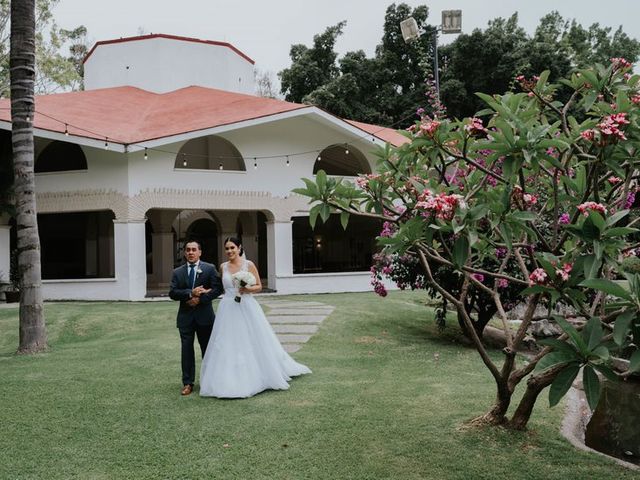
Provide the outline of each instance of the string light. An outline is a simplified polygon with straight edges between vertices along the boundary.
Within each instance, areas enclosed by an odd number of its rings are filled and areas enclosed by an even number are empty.
[[[187,167],[187,163],[186,154],[183,153],[183,167]]]
[[[218,166],[219,170],[223,170],[223,164],[221,163],[219,163],[219,168]]]
[[[257,160],[255,156],[254,159],[254,169],[257,169]]]
[[[55,117],[39,111],[34,111],[34,116],[36,112],[42,116],[50,119],[64,125],[64,132],[65,136],[69,136],[69,127],[97,136],[102,136],[98,133],[76,125],[70,124]],[[360,140],[364,140],[369,137],[375,142],[376,140],[375,134],[398,125],[414,115],[411,114],[388,127],[384,127],[374,132],[369,132],[359,137]],[[307,155],[311,153],[318,152],[317,161],[322,161],[321,155],[319,150],[310,150],[312,151],[297,152],[286,155],[286,165],[290,167],[290,161],[289,156],[302,155]],[[265,159],[282,157],[282,154],[276,155],[254,157],[254,168],[257,168],[257,158]],[[174,152],[158,148],[151,148],[151,150],[168,154],[179,156],[180,152]],[[128,144],[116,140],[116,143],[122,143],[125,148],[125,152],[127,147],[134,146],[143,147],[136,143]],[[109,150],[109,137],[105,136],[104,150]],[[348,143],[344,143],[345,151],[346,156],[350,154]],[[145,151],[144,156],[145,160],[148,159],[148,148],[143,146]],[[32,114],[27,114],[26,121],[31,123],[32,119]],[[186,154],[183,154],[183,166],[187,166]],[[234,156],[224,157],[236,159],[239,157]],[[205,157],[205,155],[192,155],[195,156]],[[223,169],[222,164],[218,168]],[[0,108],[7,110],[9,108]],[[223,157],[217,157],[221,160]]]

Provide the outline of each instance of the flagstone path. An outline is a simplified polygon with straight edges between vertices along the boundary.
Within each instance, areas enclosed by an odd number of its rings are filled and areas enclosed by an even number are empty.
[[[298,351],[318,329],[321,322],[334,311],[335,307],[317,302],[296,301],[280,300],[266,296],[257,298],[260,304],[268,308],[267,317],[284,349],[290,353]]]

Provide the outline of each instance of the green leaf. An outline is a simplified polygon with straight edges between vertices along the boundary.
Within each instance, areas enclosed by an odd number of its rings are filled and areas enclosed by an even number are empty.
[[[590,365],[585,365],[583,369],[583,381],[584,391],[589,405],[591,410],[595,410],[599,400],[601,391],[599,378],[593,369]]]
[[[601,232],[600,228],[594,223],[594,219],[590,216],[585,219],[585,220],[581,227],[580,232],[583,238],[588,241],[591,241],[599,239]],[[605,222],[601,219],[602,225]]]
[[[603,336],[603,332],[601,324],[601,321],[599,317],[591,317],[585,326],[583,330],[583,337],[587,344],[589,350],[593,350],[601,341]]]
[[[615,321],[613,333],[613,339],[617,345],[622,346],[626,339],[631,325],[632,320],[636,318],[638,313],[636,310],[629,309],[624,312],[617,317]]]
[[[609,380],[615,382],[619,381],[620,379],[616,373],[609,367],[605,365],[594,364],[593,367],[594,368],[601,373]]]
[[[468,257],[469,251],[469,242],[467,236],[461,235],[456,241],[453,248],[453,259],[456,266],[460,267],[464,266]]]
[[[579,361],[580,358],[575,349],[564,349],[550,352],[541,358],[536,365],[534,370],[536,373],[544,371],[555,366]]]
[[[325,171],[321,169],[316,174],[316,181],[320,194],[321,194],[325,191],[327,183],[327,176]]]
[[[626,209],[628,210],[621,210],[612,215],[607,218],[606,223],[607,226],[612,226],[614,225],[628,214],[630,210]]]
[[[603,236],[607,238],[622,236],[625,236],[639,231],[638,229],[629,227],[617,227],[606,230]]]
[[[632,299],[631,295],[622,287],[616,283],[610,280],[599,278],[591,278],[583,281],[578,285],[581,286],[594,289],[599,290],[616,297],[631,301]]]
[[[330,206],[326,204],[322,204],[320,210],[320,216],[322,220],[322,221],[326,223],[330,216],[331,212],[331,208]]]
[[[601,260],[597,259],[595,255],[588,255],[583,257],[584,259],[584,275],[586,279],[593,279],[597,274],[599,270],[602,263]]]
[[[610,354],[608,349],[604,345],[600,345],[593,350],[589,356],[589,358],[597,357],[598,359],[606,361],[610,358]]]
[[[574,326],[569,323],[566,319],[559,315],[554,315],[554,318],[563,331],[569,336],[580,353],[585,357],[589,354],[589,350],[586,343],[581,336]]]
[[[309,220],[312,230],[313,228],[314,230],[317,219],[319,212],[320,214],[320,208],[324,205],[320,204],[317,204],[312,207],[309,212]]]
[[[631,356],[630,358],[629,371],[632,372],[636,372],[640,371],[640,350],[636,350]]]
[[[576,359],[578,356],[574,346],[564,341],[553,338],[546,338],[537,341],[537,344],[551,347],[555,351],[563,351],[574,356]]]
[[[342,211],[340,215],[340,220],[344,231],[345,230],[346,230],[349,220],[350,214],[347,212]]]
[[[524,222],[527,221],[531,221],[536,220],[537,216],[534,212],[517,210],[517,211],[513,212],[512,214],[512,218],[516,220]]]
[[[571,364],[561,371],[552,382],[549,393],[549,403],[550,407],[554,407],[568,391],[579,372],[580,366],[576,364]]]

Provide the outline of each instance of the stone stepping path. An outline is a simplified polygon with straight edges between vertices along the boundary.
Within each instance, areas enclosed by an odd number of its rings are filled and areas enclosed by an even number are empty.
[[[259,303],[270,309],[266,315],[285,351],[292,353],[298,351],[318,329],[321,322],[334,311],[335,307],[317,302],[289,301],[266,298],[258,298]]]

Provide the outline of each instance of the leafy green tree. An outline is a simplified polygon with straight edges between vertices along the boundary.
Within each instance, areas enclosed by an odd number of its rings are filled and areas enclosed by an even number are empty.
[[[279,73],[283,92],[286,100],[314,104],[339,116],[384,125],[393,125],[415,112],[416,108],[424,103],[425,79],[431,71],[433,28],[426,24],[429,9],[424,5],[413,9],[405,4],[392,4],[386,9],[383,38],[373,58],[367,58],[363,51],[349,52],[337,62],[337,54],[334,50],[336,39],[343,32],[346,21],[329,28],[322,34],[315,36],[312,49],[300,44],[292,46],[290,54],[292,65]],[[399,26],[400,22],[412,15],[420,26],[426,33],[418,40],[409,44],[404,42]]]
[[[631,62],[614,57],[609,65],[578,70],[558,83],[549,83],[549,70],[534,78],[518,77],[518,93],[479,95],[483,101],[485,121],[475,117],[458,120],[424,117],[406,134],[411,141],[399,147],[386,146],[377,152],[380,159],[375,173],[359,177],[354,183],[318,172],[314,180],[304,179],[305,187],[293,190],[310,198],[309,222],[326,221],[332,213],[340,213],[344,226],[352,214],[386,221],[385,233],[378,238],[385,255],[408,255],[420,263],[423,279],[453,306],[496,385],[496,402],[476,421],[525,429],[541,391],[549,387],[549,405],[556,405],[581,371],[588,404],[594,409],[600,394],[600,374],[613,381],[640,371],[640,274],[629,269],[627,257],[640,255],[637,239],[640,216],[632,209],[640,184],[640,75],[630,75]],[[475,328],[467,303],[471,287],[492,303],[506,339],[502,362],[491,355]],[[560,338],[539,342],[540,351],[524,362],[517,355],[538,307],[546,307],[546,318],[557,323],[565,333]],[[520,327],[513,331],[505,312],[513,287],[519,290],[525,309]],[[629,357],[629,368],[622,372],[612,360],[612,355]],[[569,305],[574,313],[562,317],[554,313],[557,304]],[[566,102],[558,98],[560,84],[572,91]],[[527,383],[521,396],[514,396],[520,383]],[[451,274],[438,275],[434,268],[446,268]],[[572,112],[580,111],[585,120],[579,120]],[[449,286],[452,275],[461,280]]]
[[[293,45],[290,50],[290,57],[292,61],[291,67],[283,70],[278,74],[281,81],[281,91],[287,101],[294,102],[302,102],[304,96],[334,79],[338,75],[339,70],[336,64],[337,54],[334,49],[337,38],[342,32],[347,22],[343,21],[334,26],[327,28],[323,34],[314,35],[314,43],[312,48],[299,44]]]
[[[36,94],[44,94],[62,90],[74,90],[82,88],[82,60],[87,51],[86,28],[81,26],[71,30],[60,29],[53,19],[53,10],[60,0],[36,0],[36,75],[34,88]],[[9,96],[10,92],[9,83],[9,72],[10,0],[0,0],[0,96]],[[69,49],[69,55],[62,53],[65,48]]]
[[[476,29],[470,34],[461,34],[454,42],[441,48],[440,52],[444,66],[441,78],[441,95],[450,115],[460,118],[472,115],[482,107],[483,103],[474,93],[481,92],[489,94],[504,92],[513,85],[513,79],[519,75],[529,76],[544,70],[549,70],[552,81],[567,75],[574,69],[598,63],[607,64],[610,58],[623,57],[634,63],[640,56],[640,42],[631,38],[622,31],[621,27],[612,33],[612,29],[595,24],[586,29],[574,20],[568,21],[555,11],[543,17],[533,35],[529,36],[518,24],[517,13],[506,20],[501,18],[490,21],[486,30]],[[567,89],[559,96],[566,101]]]

